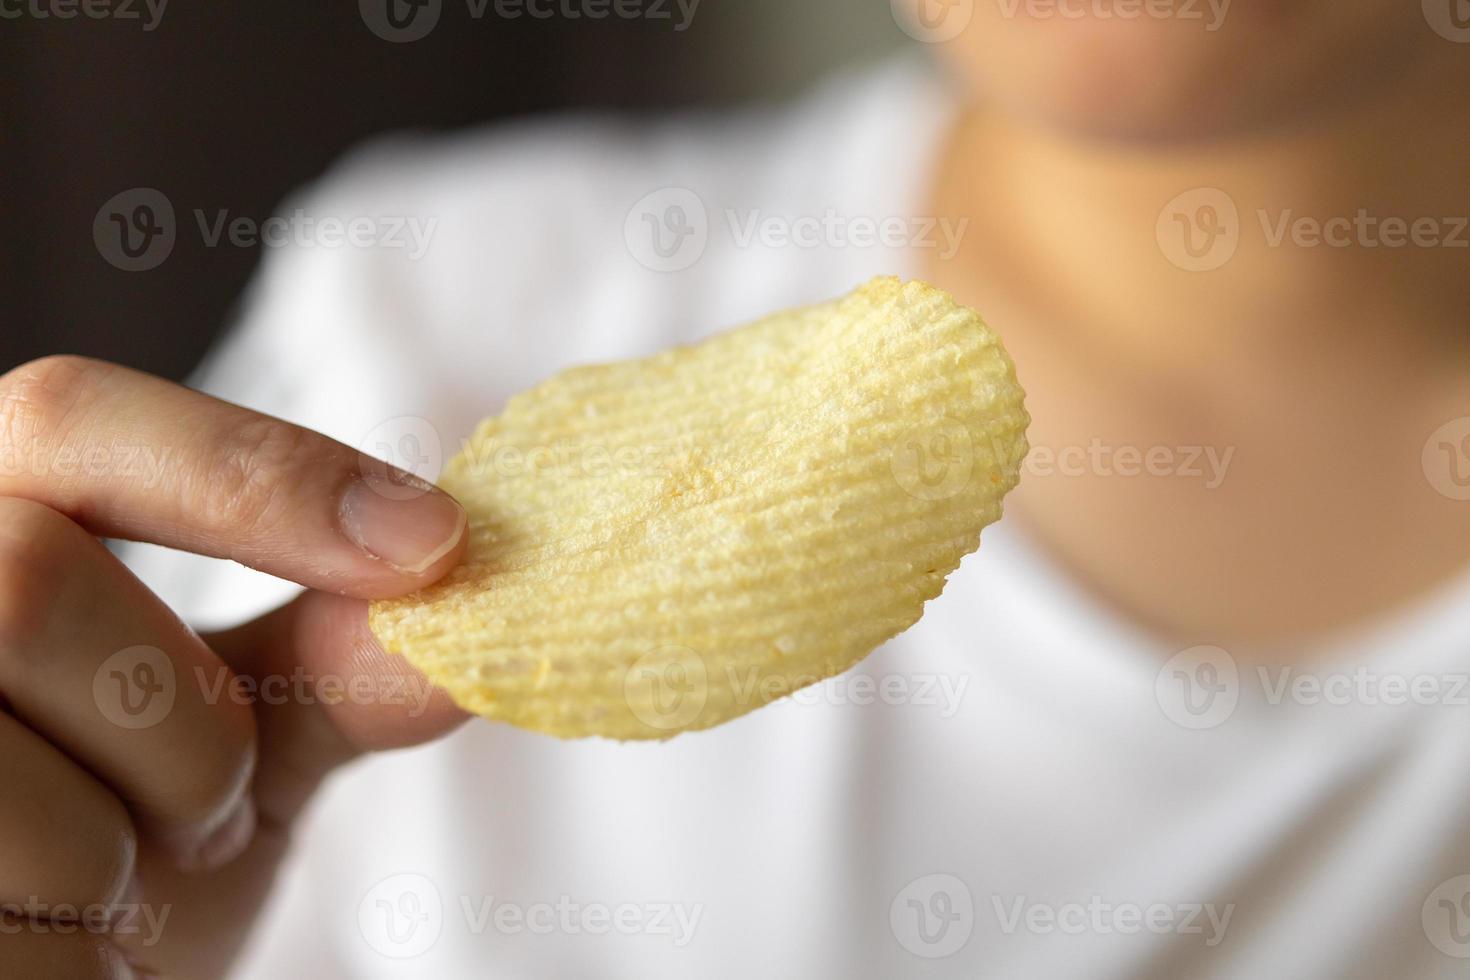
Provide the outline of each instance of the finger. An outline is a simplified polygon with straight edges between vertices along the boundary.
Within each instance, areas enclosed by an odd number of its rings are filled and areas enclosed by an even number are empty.
[[[76,357],[51,357],[27,364],[0,378],[0,494],[41,501],[99,535],[151,542],[211,556],[228,558],[310,587],[366,597],[402,594],[436,580],[458,561],[465,543],[466,515],[452,498],[422,481],[316,433],[125,368]]]
[[[9,789],[0,799],[0,905],[7,903],[24,906],[37,900],[47,909],[68,908],[89,914],[110,909],[130,884],[138,849],[135,832],[124,804],[98,781],[54,747],[11,717],[0,713],[0,784]]]
[[[228,697],[231,674],[218,658],[95,539],[57,512],[30,501],[0,497],[0,688],[15,718],[67,754],[112,789],[128,807],[141,834],[159,842],[183,862],[207,866],[223,859],[217,851],[244,845],[230,836],[248,832],[249,802],[246,793],[254,762],[254,726],[250,709]]]
[[[288,605],[245,626],[204,638],[234,670],[259,685],[256,714],[259,737],[259,762],[253,793],[261,814],[273,822],[288,822],[327,772],[362,751],[409,746],[441,736],[461,724],[467,716],[403,658],[386,653],[368,628],[365,601],[309,592]],[[267,696],[264,688],[273,682],[277,695]]]
[[[147,980],[144,974],[134,970],[115,947],[102,935],[79,925],[58,927],[56,923],[30,921],[7,916],[0,923],[0,975],[28,980]]]

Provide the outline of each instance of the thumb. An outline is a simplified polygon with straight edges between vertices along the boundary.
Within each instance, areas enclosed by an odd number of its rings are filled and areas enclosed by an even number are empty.
[[[366,601],[319,592],[308,592],[286,606],[237,628],[203,637],[238,676],[239,692],[254,704],[259,742],[258,766],[253,789],[261,818],[282,823],[292,820],[327,772],[366,751],[412,746],[446,734],[468,718],[403,657],[387,653],[368,628]]]

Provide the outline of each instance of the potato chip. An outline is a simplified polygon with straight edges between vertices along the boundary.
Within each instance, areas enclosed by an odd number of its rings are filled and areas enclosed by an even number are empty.
[[[699,344],[631,362],[570,370],[512,399],[503,414],[482,423],[439,481],[470,513],[467,560],[437,585],[406,598],[374,602],[369,621],[387,649],[401,653],[470,712],[560,737],[662,738],[712,726],[847,669],[884,641],[912,625],[989,523],[1000,517],[1002,498],[1017,482],[1028,420],[1010,358],[979,316],[933,286],[879,277],[840,301],[778,314]]]

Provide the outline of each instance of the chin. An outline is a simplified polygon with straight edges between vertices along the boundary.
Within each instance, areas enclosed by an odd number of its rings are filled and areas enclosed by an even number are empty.
[[[1429,30],[1416,3],[1376,0],[1326,6],[1306,0],[1235,0],[1223,8],[1198,0],[1199,19],[1037,16],[1025,10],[1055,8],[1021,0],[1013,4],[981,3],[972,24],[960,36],[940,46],[951,66],[967,81],[976,98],[1027,122],[1079,138],[1138,143],[1201,143],[1307,128],[1314,120],[1353,108],[1432,58],[1462,53]],[[1100,0],[1072,0],[1074,9],[1093,8]],[[1004,17],[1005,8],[1023,13]]]

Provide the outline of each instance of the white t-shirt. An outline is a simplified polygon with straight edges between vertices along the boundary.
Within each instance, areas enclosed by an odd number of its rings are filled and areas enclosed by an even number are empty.
[[[1470,966],[1470,781],[1470,581],[1463,581],[1312,661],[1326,689],[1314,700],[1310,671],[1262,674],[1206,648],[1175,655],[1096,602],[1003,520],[914,627],[850,673],[714,730],[659,744],[569,743],[477,721],[437,744],[366,759],[334,777],[302,822],[297,848],[236,976],[242,978],[803,978],[807,977],[1234,978],[1462,977]],[[393,139],[355,154],[302,200],[310,216],[379,217],[380,247],[297,244],[271,250],[240,324],[200,373],[202,388],[370,449],[440,460],[509,395],[568,365],[640,356],[783,308],[840,295],[874,274],[911,272],[914,253],[882,232],[886,221],[920,213],[930,162],[953,108],[926,66],[905,61],[838,79],[785,109],[637,124],[578,116],[439,139]],[[293,586],[220,562],[134,547],[133,567],[184,615],[206,627],[236,622],[288,599]],[[393,220],[412,218],[429,231],[426,250]]]

